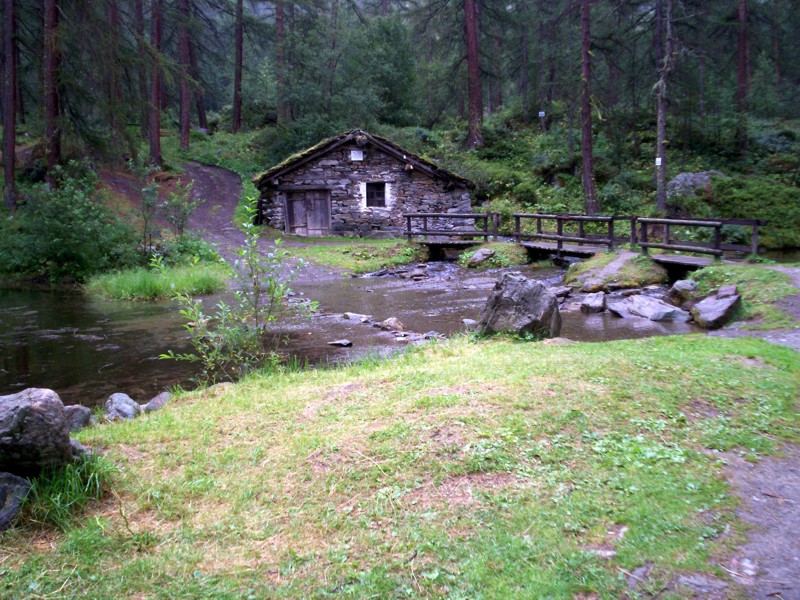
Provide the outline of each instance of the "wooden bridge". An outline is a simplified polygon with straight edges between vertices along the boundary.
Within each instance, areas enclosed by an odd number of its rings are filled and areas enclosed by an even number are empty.
[[[501,228],[501,216],[496,213],[409,213],[404,215],[406,222],[405,234],[408,240],[427,246],[433,254],[440,253],[447,248],[463,248],[493,239],[513,239],[531,252],[559,256],[589,257],[622,244],[638,247],[648,256],[652,248],[671,252],[650,255],[653,260],[665,265],[691,269],[701,268],[724,256],[726,252],[738,255],[757,254],[759,249],[759,226],[765,225],[767,221],[754,219],[703,219],[651,218],[631,216],[594,216],[567,214],[518,213],[512,215],[514,220],[513,231]],[[736,228],[739,234],[749,237],[750,244],[724,242],[723,227]]]

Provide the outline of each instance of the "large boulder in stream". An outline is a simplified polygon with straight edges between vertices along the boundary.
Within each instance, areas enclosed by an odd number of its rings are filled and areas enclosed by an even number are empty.
[[[642,295],[635,295],[627,298],[623,301],[608,305],[608,309],[617,316],[625,318],[631,315],[649,319],[653,321],[663,321],[686,322],[692,319],[688,312],[658,299]]]
[[[64,406],[58,394],[48,389],[30,388],[18,393],[0,397],[0,471],[23,477],[37,476],[43,469],[60,465],[71,461],[73,457],[69,427],[64,410]]]
[[[561,327],[561,318],[556,297],[544,283],[527,278],[518,273],[505,273],[496,283],[479,318],[478,331],[484,333],[508,333],[520,335],[528,334],[541,335],[545,337],[558,337]]]
[[[721,327],[730,320],[736,310],[741,304],[741,296],[735,293],[731,294],[729,289],[722,288],[715,294],[708,297],[694,305],[691,309],[691,314],[697,324],[706,329],[717,329]]]

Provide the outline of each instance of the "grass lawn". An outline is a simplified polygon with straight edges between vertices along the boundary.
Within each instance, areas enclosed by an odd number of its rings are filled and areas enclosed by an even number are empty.
[[[728,578],[713,562],[741,537],[733,498],[723,477],[724,451],[742,452],[752,459],[778,450],[782,440],[800,441],[800,360],[796,352],[757,340],[682,336],[597,344],[520,343],[501,338],[478,341],[466,337],[410,351],[394,359],[320,371],[271,373],[250,377],[235,386],[181,394],[167,408],[129,423],[96,426],[77,435],[83,444],[103,450],[118,467],[109,493],[63,530],[26,525],[6,534],[0,549],[0,597],[72,597],[319,598],[335,595],[358,597],[536,598],[623,597],[627,592],[624,574],[649,561],[655,566],[641,594],[662,593],[678,572],[704,571]]]
[[[286,246],[289,254],[317,264],[334,267],[358,274],[376,271],[384,267],[395,267],[425,259],[424,251],[417,246],[400,239],[377,240],[351,239],[338,237],[331,240],[327,238],[312,245],[296,246]],[[305,243],[309,243],[309,238],[300,238]]]

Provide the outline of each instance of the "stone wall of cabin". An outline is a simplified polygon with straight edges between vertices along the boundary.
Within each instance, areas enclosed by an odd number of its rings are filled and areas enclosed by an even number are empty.
[[[261,192],[263,223],[280,230],[285,230],[284,202],[286,191],[293,189],[329,189],[331,194],[331,231],[335,234],[367,235],[376,230],[397,232],[405,229],[403,213],[416,212],[472,212],[469,190],[462,186],[447,191],[445,182],[432,179],[417,170],[406,171],[404,163],[371,145],[361,148],[354,144],[346,144],[283,176]],[[365,187],[366,182],[387,182],[386,208],[366,207]],[[452,223],[442,220],[434,225],[450,229],[466,223]],[[351,150],[362,150],[363,161],[351,161]]]

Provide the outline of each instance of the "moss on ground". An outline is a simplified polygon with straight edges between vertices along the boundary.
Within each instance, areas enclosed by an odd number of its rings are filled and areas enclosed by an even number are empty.
[[[620,288],[637,288],[657,284],[664,284],[668,282],[668,276],[666,270],[646,256],[629,253],[629,258],[616,268],[609,268],[612,262],[622,257],[624,252],[602,252],[586,260],[571,265],[565,276],[565,285],[580,285],[588,281],[595,281],[598,289],[611,287]]]

